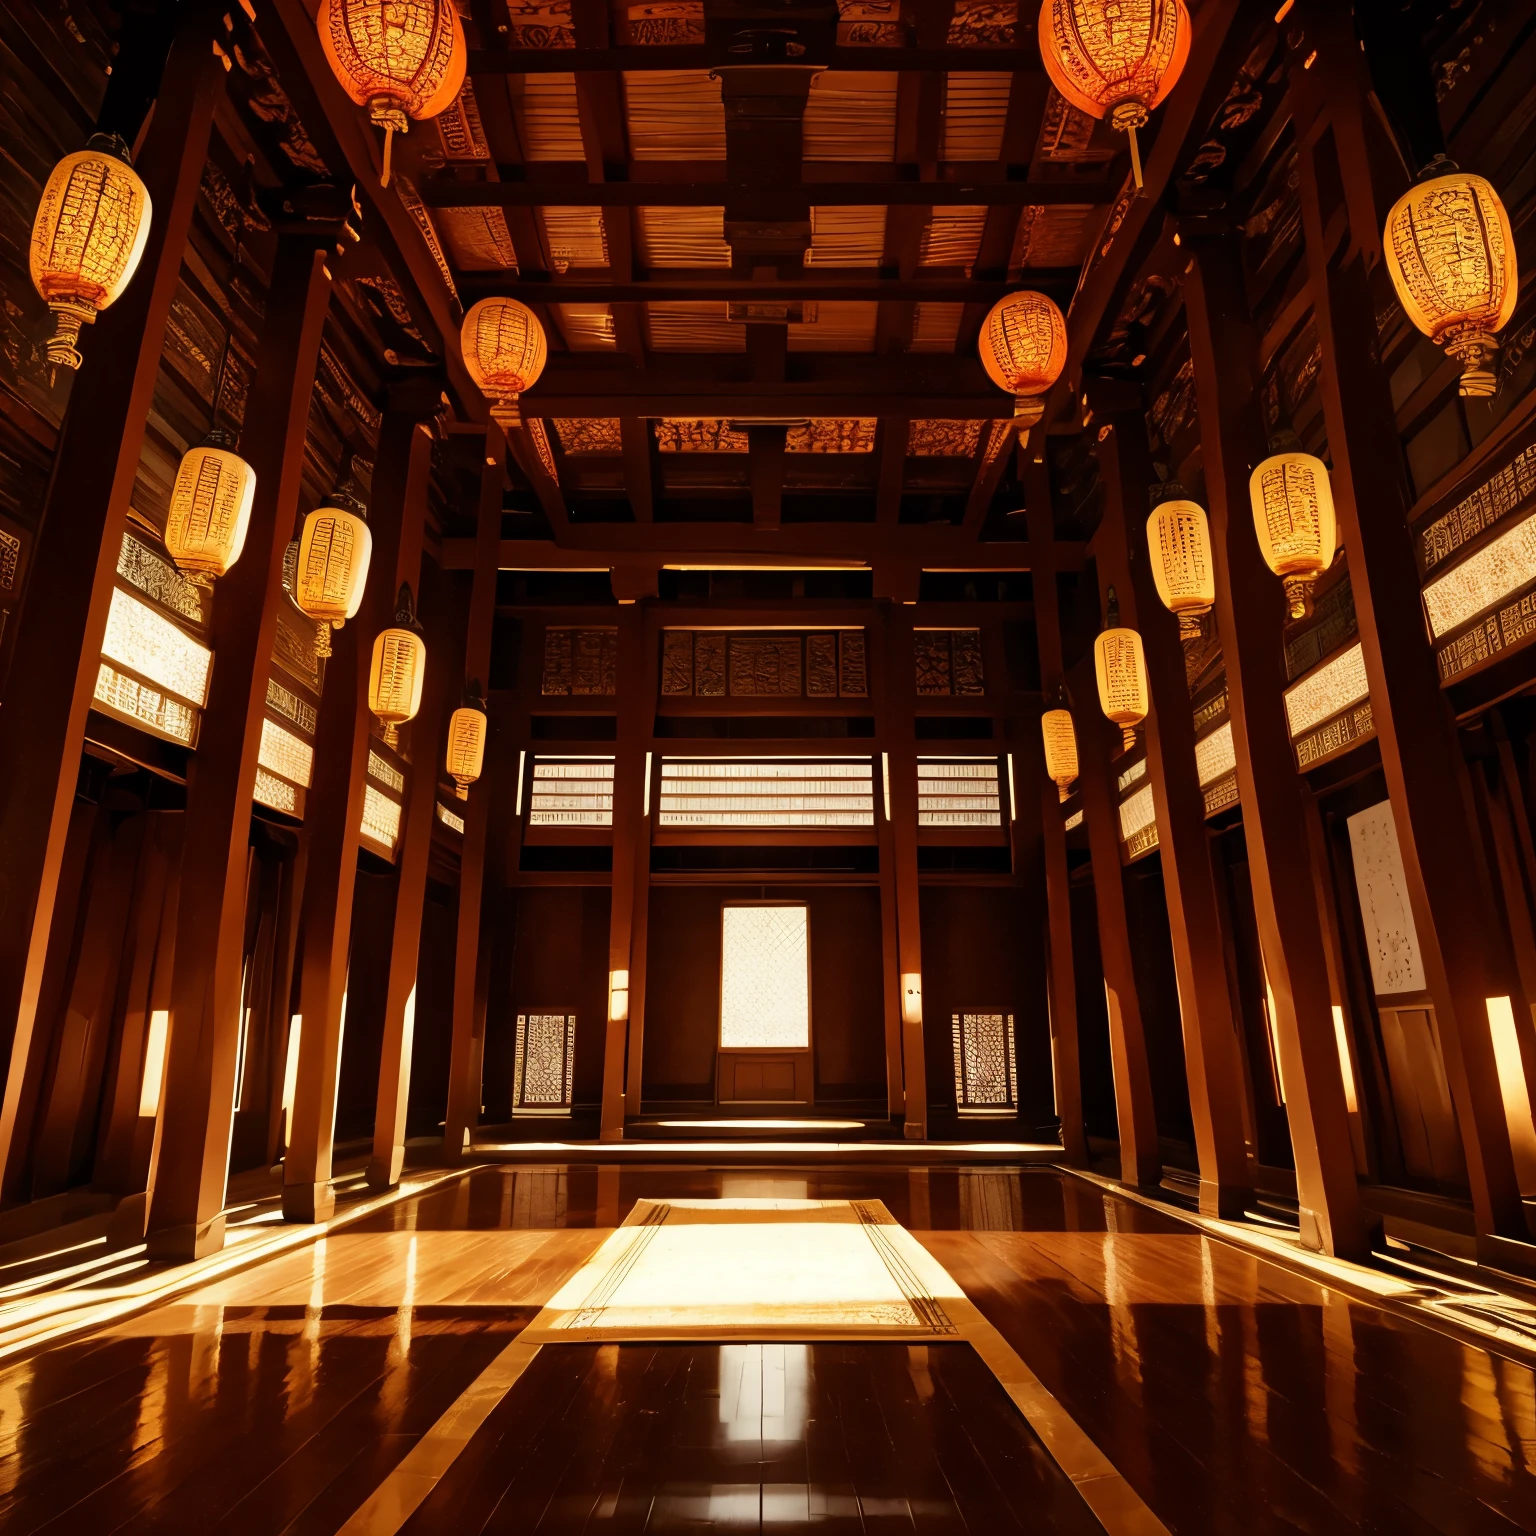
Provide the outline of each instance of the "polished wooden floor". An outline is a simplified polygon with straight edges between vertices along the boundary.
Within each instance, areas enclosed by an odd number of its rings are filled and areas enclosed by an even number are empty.
[[[0,1372],[0,1532],[335,1532],[640,1197],[764,1194],[878,1198],[923,1241],[1172,1532],[1536,1532],[1536,1372],[1516,1348],[1478,1347],[1205,1236],[1178,1220],[1048,1169],[995,1172],[834,1168],[741,1174],[705,1168],[483,1170],[98,1334],[36,1355]],[[1098,1525],[968,1345],[623,1345],[546,1348],[485,1422],[407,1527],[412,1533],[825,1530],[941,1532],[1092,1532]]]

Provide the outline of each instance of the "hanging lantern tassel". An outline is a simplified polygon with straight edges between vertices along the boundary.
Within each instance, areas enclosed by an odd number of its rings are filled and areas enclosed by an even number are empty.
[[[369,102],[370,119],[385,132],[382,162],[381,187],[387,188],[391,178],[392,148],[393,135],[397,132],[403,134],[408,131],[409,118],[405,112],[388,97],[380,96]]]

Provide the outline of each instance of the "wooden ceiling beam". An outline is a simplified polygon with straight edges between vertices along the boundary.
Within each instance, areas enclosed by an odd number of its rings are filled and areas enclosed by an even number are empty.
[[[470,50],[467,69],[471,76],[507,74],[563,74],[588,71],[663,72],[742,66],[742,58],[708,44],[640,45],[594,48]],[[809,50],[787,67],[819,66],[842,72],[936,71],[941,72],[1017,71],[1044,75],[1043,63],[1032,38],[1026,45],[1000,48],[930,46],[910,48],[892,48],[856,46]]]
[[[518,177],[521,167],[509,164],[501,169],[517,179],[471,182],[440,175],[422,185],[423,200],[431,207],[597,206],[602,207],[710,207],[723,205],[727,196],[726,162],[677,162],[681,179],[585,181],[587,166],[572,161],[570,177]],[[791,190],[815,204],[839,206],[968,206],[1021,207],[1025,205],[1102,206],[1112,201],[1118,188],[1100,179],[1080,182],[1006,179],[1007,165],[987,167],[984,175],[973,164],[968,180],[947,176],[925,182],[909,178],[820,180],[809,176]],[[718,168],[719,176],[700,176],[701,171]]]
[[[545,539],[503,539],[498,564],[502,570],[600,570],[621,562],[630,565],[788,567],[817,565],[861,569],[885,560],[902,559],[922,569],[949,571],[1026,571],[1038,565],[1033,546],[1023,539],[978,543],[953,524],[785,523],[771,536],[749,523],[575,523],[558,530],[559,543]],[[443,540],[443,569],[472,569],[476,541],[472,537]],[[1052,551],[1057,570],[1082,570],[1086,556],[1082,542],[1057,540]]]
[[[507,273],[459,273],[458,285],[466,304],[488,294],[504,295],[528,303],[625,303],[750,300],[755,301],[952,302],[991,305],[1018,285],[1001,280],[968,280],[954,277],[882,278],[876,275],[821,275],[819,269],[808,269],[805,278],[770,285],[717,268],[686,271],[667,269],[650,279],[625,282],[568,278],[529,281]],[[1039,269],[1028,272],[1029,285],[1065,302],[1071,295],[1075,269]]]

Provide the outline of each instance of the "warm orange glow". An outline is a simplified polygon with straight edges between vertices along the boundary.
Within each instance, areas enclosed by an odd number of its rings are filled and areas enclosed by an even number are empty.
[[[1189,55],[1192,27],[1185,0],[1043,0],[1037,28],[1043,62],[1050,80],[1069,103],[1097,118],[1108,117],[1114,128],[1129,134],[1136,186],[1143,184],[1135,133],[1176,84]]]
[[[1202,617],[1209,612],[1215,601],[1214,571],[1206,511],[1193,501],[1171,498],[1154,507],[1146,525],[1153,577],[1161,603],[1179,618],[1181,639],[1188,643],[1199,639]]]
[[[1142,640],[1137,631],[1119,626],[1118,600],[1111,587],[1106,625],[1096,638],[1094,647],[1096,679],[1101,708],[1106,718],[1121,727],[1124,751],[1134,746],[1136,729],[1149,711],[1149,696]]]
[[[368,691],[369,708],[384,726],[384,742],[391,747],[398,745],[398,727],[414,718],[420,709],[425,676],[426,648],[416,622],[409,586],[401,586],[394,624],[380,632],[373,645]]]
[[[1058,787],[1060,801],[1064,801],[1069,797],[1072,785],[1078,775],[1079,767],[1075,732],[1070,712],[1063,706],[1045,711],[1041,718],[1041,724],[1047,773]]]
[[[189,579],[205,587],[224,575],[239,559],[245,541],[252,508],[256,478],[253,468],[234,451],[234,437],[219,428],[182,457],[172,489],[165,533],[166,549]]]
[[[1462,364],[1461,395],[1488,398],[1497,391],[1497,332],[1511,319],[1519,288],[1514,232],[1499,195],[1485,178],[1450,168],[1450,172],[1421,181],[1400,197],[1387,216],[1382,240],[1388,271],[1405,312],[1414,325]]]
[[[475,383],[492,402],[492,418],[509,428],[521,425],[517,398],[537,381],[547,361],[547,340],[542,326],[530,308],[510,298],[492,297],[478,301],[466,314],[461,329],[461,342],[465,365]]]
[[[484,707],[477,697],[472,696],[450,716],[446,757],[447,773],[455,780],[458,799],[467,799],[469,786],[478,780],[483,770],[488,724]]]
[[[992,382],[1015,397],[1015,418],[1027,428],[1039,421],[1043,413],[1043,397],[1058,380],[1067,358],[1066,322],[1059,307],[1046,295],[1027,290],[1008,295],[995,304],[985,319],[978,341],[980,358]]]
[[[467,61],[465,35],[452,0],[321,0],[317,21],[320,41],[333,73],[356,103],[368,108],[372,121],[386,131],[382,183],[389,185],[391,134],[407,132],[409,120],[435,117],[452,103],[463,85]]]
[[[1300,451],[1298,443],[1294,448],[1286,446],[1260,463],[1250,476],[1250,496],[1258,545],[1272,571],[1283,578],[1290,618],[1297,621],[1311,612],[1311,594],[1317,578],[1331,566],[1337,543],[1337,524],[1328,471],[1322,460]]]
[[[54,332],[47,344],[49,362],[77,370],[83,361],[75,346],[82,324],[90,323],[121,294],[135,273],[146,242],[152,214],[150,195],[129,162],[127,147],[115,136],[94,135],[85,149],[68,155],[57,163],[45,184],[32,227],[29,256],[30,274],[36,290],[54,312]]]
[[[339,490],[306,517],[300,540],[293,596],[299,609],[318,624],[317,655],[330,656],[329,628],[341,628],[346,620],[354,618],[361,604],[371,556],[371,537],[362,503],[345,490]]]

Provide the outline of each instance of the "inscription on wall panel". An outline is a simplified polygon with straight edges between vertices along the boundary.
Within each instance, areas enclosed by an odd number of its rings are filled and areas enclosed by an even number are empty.
[[[1420,556],[1422,567],[1427,573],[1501,518],[1516,510],[1536,489],[1536,444],[1521,450],[1516,458],[1441,516],[1425,526],[1420,535]]]
[[[662,640],[661,692],[664,697],[811,698],[863,698],[867,696],[866,641],[862,630],[817,633],[758,635],[710,631],[668,630]]]
[[[924,630],[914,634],[914,655],[916,691],[919,696],[981,696],[985,691],[980,634],[979,630]]]
[[[1347,818],[1355,877],[1374,988],[1378,996],[1425,990],[1425,982],[1414,921],[1409,902],[1401,853],[1389,802],[1385,801]]]
[[[549,697],[576,696],[613,696],[616,692],[617,628],[572,629],[549,627],[545,631],[541,693]]]

